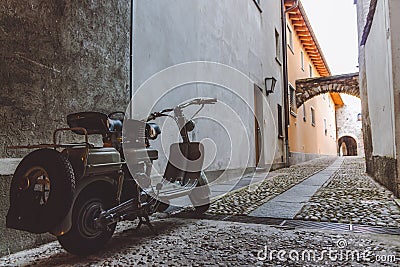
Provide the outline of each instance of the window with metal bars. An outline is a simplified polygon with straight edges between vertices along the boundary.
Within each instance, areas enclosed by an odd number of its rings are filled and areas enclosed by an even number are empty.
[[[293,116],[296,116],[297,112],[296,99],[296,92],[295,88],[291,85],[289,83],[289,97],[290,111]]]

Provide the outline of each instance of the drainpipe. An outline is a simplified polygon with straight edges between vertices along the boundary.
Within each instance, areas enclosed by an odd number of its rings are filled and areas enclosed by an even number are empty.
[[[285,0],[281,0],[281,13],[282,35],[283,69],[283,92],[284,98],[285,120],[285,139],[286,161],[285,163],[287,168],[289,165],[289,161],[290,151],[289,146],[288,129],[290,124],[289,121],[289,108],[288,89],[289,91],[288,84],[288,71],[287,48],[287,41],[286,26],[287,28],[286,19],[286,13],[297,8],[299,4],[299,0],[295,0],[295,3],[289,8],[285,12]]]

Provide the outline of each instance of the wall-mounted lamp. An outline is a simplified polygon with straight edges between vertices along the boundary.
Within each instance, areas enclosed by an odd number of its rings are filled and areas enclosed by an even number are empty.
[[[268,77],[270,78],[265,78],[265,85],[266,95],[268,95],[274,92],[275,87],[277,80],[273,77]]]

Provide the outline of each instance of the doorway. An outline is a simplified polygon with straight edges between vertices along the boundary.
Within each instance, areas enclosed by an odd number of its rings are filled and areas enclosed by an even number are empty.
[[[263,119],[263,93],[261,88],[255,84],[254,87],[254,103],[255,135],[255,167],[263,167],[263,152],[262,147],[263,149],[263,131],[262,127],[263,127],[262,123]]]
[[[358,149],[356,140],[353,137],[349,136],[344,136],[340,138],[338,142],[339,151],[339,155],[342,156],[357,156],[358,154],[357,149]]]

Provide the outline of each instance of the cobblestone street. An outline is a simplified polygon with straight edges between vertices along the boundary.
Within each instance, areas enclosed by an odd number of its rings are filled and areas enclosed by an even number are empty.
[[[236,192],[214,202],[208,212],[216,214],[248,214],[259,206],[276,196],[282,193],[305,179],[311,175],[326,168],[334,161],[335,157],[327,157],[320,159],[311,161],[275,171],[273,173],[277,174],[277,175],[265,180],[257,186],[251,188],[255,190],[248,190],[244,188]]]
[[[273,266],[398,266],[400,261],[399,209],[390,193],[364,174],[363,158],[346,158],[330,178],[304,205],[300,213],[294,219],[264,218],[251,215],[253,211],[289,189],[294,188],[311,176],[321,173],[337,159],[333,158],[322,158],[288,168],[275,171],[274,175],[261,182],[256,190],[241,189],[213,202],[209,214],[195,219],[190,213],[182,212],[181,214],[157,216],[153,223],[157,234],[152,234],[146,227],[139,231],[134,229],[135,224],[127,222],[120,223],[116,234],[103,250],[94,255],[84,258],[73,256],[64,251],[56,241],[34,249],[23,251],[0,258],[0,266],[184,266]],[[367,229],[392,229],[392,232],[373,233]],[[307,222],[303,220],[328,222]],[[354,230],[352,225],[344,223],[354,223]]]
[[[340,172],[335,173],[333,177],[326,186],[322,188],[313,196],[311,200],[296,217],[298,219],[315,220],[337,222],[354,223],[400,228],[400,211],[399,206],[395,204],[393,194],[378,184],[365,173],[364,159],[360,158],[347,158],[343,164]]]

